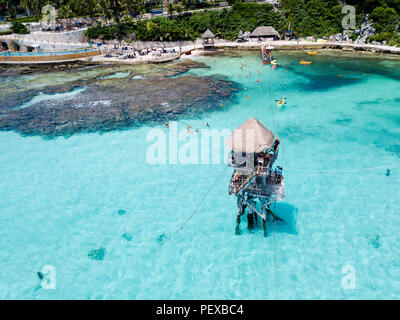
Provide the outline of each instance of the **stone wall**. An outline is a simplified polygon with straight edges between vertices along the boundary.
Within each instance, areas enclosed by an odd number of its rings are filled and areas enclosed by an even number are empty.
[[[67,32],[35,32],[30,34],[24,35],[16,35],[0,36],[0,42],[9,42],[11,41],[17,43],[21,47],[34,47],[41,51],[52,51],[71,50],[75,50],[81,48],[89,47],[89,43],[83,42],[85,29],[76,30]],[[10,50],[16,50],[11,48]]]
[[[27,41],[45,42],[60,43],[71,43],[82,42],[84,39],[84,32],[88,29],[80,29],[78,30],[69,31],[63,32],[34,32],[30,34],[23,36],[23,39]]]

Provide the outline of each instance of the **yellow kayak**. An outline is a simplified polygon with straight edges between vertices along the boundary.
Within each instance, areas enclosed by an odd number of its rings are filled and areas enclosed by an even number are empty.
[[[282,99],[278,101],[277,106],[280,107],[286,102],[284,101],[286,100]]]
[[[305,64],[303,65],[308,64],[312,64],[312,61],[308,61],[302,60],[301,59],[300,64]]]
[[[310,54],[308,55],[314,55],[319,53],[316,51],[310,51],[306,53]]]

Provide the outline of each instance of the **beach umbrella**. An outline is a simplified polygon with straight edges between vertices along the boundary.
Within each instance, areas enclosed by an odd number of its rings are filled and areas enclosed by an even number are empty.
[[[254,153],[258,153],[262,151],[266,148],[268,149],[272,147],[275,141],[275,137],[273,133],[259,122],[256,118],[250,118],[234,131],[231,135],[225,142],[226,145],[230,147],[233,151],[237,152]]]

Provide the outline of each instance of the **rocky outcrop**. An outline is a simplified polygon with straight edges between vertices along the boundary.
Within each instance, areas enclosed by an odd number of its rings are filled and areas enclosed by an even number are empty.
[[[150,71],[143,76],[129,74],[128,78],[117,78],[109,79],[101,77],[84,81],[76,81],[60,86],[49,86],[44,90],[28,90],[0,96],[0,130],[15,130],[25,134],[35,134],[49,136],[71,135],[82,132],[102,132],[154,123],[161,123],[184,116],[197,116],[204,112],[218,108],[222,101],[230,100],[238,89],[235,84],[222,78],[214,77],[200,77],[192,75],[178,75],[194,67],[205,67],[205,65],[187,61],[181,64],[157,66],[157,73]],[[66,96],[61,99],[52,98],[25,106],[23,105],[41,92],[48,94],[68,92],[81,86],[87,89],[75,95]]]
[[[373,26],[373,22],[372,20],[368,20],[368,15],[367,13],[365,20],[361,26],[362,27],[358,30],[355,30],[355,34],[358,36],[356,40],[355,41],[356,44],[364,44],[366,43],[368,38],[371,36],[375,35],[376,30]]]
[[[343,33],[339,33],[331,36],[327,39],[330,41],[337,42],[347,42],[357,44],[366,44],[369,37],[375,35],[376,30],[373,26],[373,21],[368,19],[368,15],[367,14],[365,20],[361,25],[360,29],[354,30],[344,30]],[[354,39],[354,35],[358,36],[357,37],[355,41],[351,40]]]

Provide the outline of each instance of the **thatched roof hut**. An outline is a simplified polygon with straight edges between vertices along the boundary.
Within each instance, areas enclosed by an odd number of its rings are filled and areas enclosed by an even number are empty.
[[[262,27],[257,27],[251,34],[250,36],[252,37],[269,38],[279,38],[280,36],[278,32],[271,26],[260,26]]]
[[[210,39],[215,38],[215,35],[208,29],[203,33],[202,38],[205,39]]]
[[[255,118],[250,118],[234,131],[231,135],[224,143],[231,148],[234,152],[254,153],[258,153],[262,151],[267,148],[268,149],[272,147],[275,141],[275,137],[273,133],[263,125]]]

